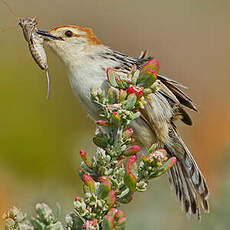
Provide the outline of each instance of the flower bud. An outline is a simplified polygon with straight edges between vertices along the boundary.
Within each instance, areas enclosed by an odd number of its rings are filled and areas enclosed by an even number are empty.
[[[80,154],[81,158],[84,162],[86,165],[86,167],[87,165],[90,169],[92,166],[91,162],[86,153],[82,150],[80,150]]]
[[[158,162],[164,162],[168,160],[167,154],[168,155],[165,149],[159,149],[155,151],[151,154],[150,153],[150,157],[154,159]]]
[[[95,218],[94,220],[90,220],[90,225],[92,226],[96,226],[97,224],[97,220]]]
[[[120,122],[121,118],[119,113],[115,112],[113,112],[112,115],[111,119],[112,117],[112,121],[113,125],[118,126],[120,125]]]
[[[140,87],[133,85],[134,86],[130,86],[126,91],[128,95],[130,94],[134,94],[138,97],[136,98],[141,98],[143,95],[143,89],[144,88]]]
[[[75,201],[77,201],[81,198],[77,196],[76,196],[74,200]]]
[[[176,157],[171,157],[169,160],[160,167],[155,170],[154,171],[150,176],[150,178],[153,178],[158,177],[162,175],[168,171],[176,162]]]
[[[97,226],[97,220],[95,219],[93,220],[87,220],[86,223],[85,222],[82,226],[82,229],[91,229],[91,228],[87,228],[87,226],[90,227],[89,226],[93,227]]]
[[[142,161],[146,164],[150,164],[151,163],[150,159],[143,155],[141,157]]]
[[[130,156],[136,154],[140,151],[140,147],[137,145],[132,145],[134,146],[129,146],[123,153],[123,155],[128,156]]]
[[[133,134],[133,132],[134,132],[132,128],[128,128],[123,131],[123,135],[122,135],[124,139],[126,139],[130,138]]]
[[[82,179],[85,184],[86,185],[87,185],[91,193],[95,193],[96,185],[95,187],[95,182],[92,177],[86,174],[84,174],[83,177],[83,179]]]
[[[105,181],[109,181],[109,177],[107,176],[102,176],[98,178],[98,181],[101,182]]]
[[[102,89],[98,88],[91,88],[90,90],[90,94],[92,98],[92,99],[96,99],[97,97],[101,97],[102,95]]]
[[[136,139],[135,141],[135,138],[131,138],[130,143],[135,143]]]
[[[90,93],[91,97],[95,98],[97,95],[97,90],[95,88],[91,88],[90,91]]]
[[[101,120],[97,120],[96,123],[97,125],[107,127],[109,126],[109,123],[107,121]]]

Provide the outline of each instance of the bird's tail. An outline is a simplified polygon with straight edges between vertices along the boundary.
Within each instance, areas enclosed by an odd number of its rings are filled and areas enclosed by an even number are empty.
[[[186,146],[183,141],[180,137],[175,130],[171,130],[170,135],[170,144],[166,144],[165,147],[169,154],[177,157],[177,161],[175,165],[168,171],[168,176],[170,184],[175,188],[176,193],[178,200],[182,203],[184,211],[188,214],[193,215],[198,219],[200,219],[200,204],[204,210],[204,211],[209,212],[209,208],[208,199],[209,193],[206,181],[194,159]]]

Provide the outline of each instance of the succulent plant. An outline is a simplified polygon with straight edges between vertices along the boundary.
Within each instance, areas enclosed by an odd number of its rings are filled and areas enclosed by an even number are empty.
[[[11,230],[15,229],[20,230],[24,229],[53,230],[63,230],[65,225],[68,230],[88,229],[87,230],[101,229],[110,230],[122,230],[126,229],[126,218],[123,212],[118,209],[121,203],[125,204],[131,202],[136,192],[142,192],[147,190],[150,179],[160,176],[172,167],[176,161],[176,157],[168,158],[167,151],[158,148],[158,143],[154,143],[146,153],[139,155],[140,147],[135,143],[135,139],[133,138],[134,130],[129,126],[131,121],[137,119],[140,115],[139,109],[143,108],[144,105],[148,99],[148,95],[156,90],[155,84],[159,67],[157,60],[153,59],[148,62],[141,70],[137,70],[136,66],[133,66],[131,73],[124,77],[119,77],[113,69],[107,69],[107,78],[110,86],[107,92],[104,92],[100,89],[90,89],[91,101],[97,106],[100,119],[96,122],[97,130],[93,139],[94,144],[97,146],[97,151],[91,160],[87,153],[80,149],[80,156],[82,160],[81,167],[78,172],[83,184],[84,197],[75,197],[74,202],[74,211],[70,213],[66,216],[66,223],[63,225],[59,222],[51,209],[45,204],[36,204],[36,210],[37,216],[29,219],[17,209],[14,208],[7,212],[5,217],[7,229]]]

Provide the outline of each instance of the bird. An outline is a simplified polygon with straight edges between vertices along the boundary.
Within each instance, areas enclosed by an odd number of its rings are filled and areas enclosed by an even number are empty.
[[[185,108],[195,111],[198,111],[191,98],[183,92],[184,85],[174,80],[159,74],[158,74],[156,83],[159,89],[154,93],[150,94],[150,98],[141,111],[141,116],[130,124],[135,131],[136,139],[143,149],[148,149],[155,141],[168,152],[169,156],[175,156],[177,159],[176,163],[168,172],[168,179],[170,184],[174,189],[183,209],[188,216],[193,216],[197,219],[201,218],[201,209],[209,213],[209,190],[205,179],[195,160],[182,139],[176,127],[176,122],[181,121],[187,125],[192,126],[192,121],[188,113]],[[139,69],[153,58],[147,56],[145,51],[138,57],[132,57],[116,51],[103,44],[95,35],[90,28],[80,26],[68,25],[63,25],[47,31],[39,30],[36,32],[44,38],[45,43],[55,52],[64,63],[73,92],[93,120],[98,120],[98,114],[96,106],[91,102],[89,88],[97,88],[106,89],[108,86],[106,70],[110,68],[114,70],[121,75],[130,73],[134,63]]]

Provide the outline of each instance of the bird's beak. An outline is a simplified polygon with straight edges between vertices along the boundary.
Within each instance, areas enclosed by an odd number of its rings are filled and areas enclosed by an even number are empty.
[[[49,41],[50,40],[64,40],[60,37],[58,37],[51,34],[47,31],[39,30],[37,30],[37,34],[42,35],[44,39]]]

